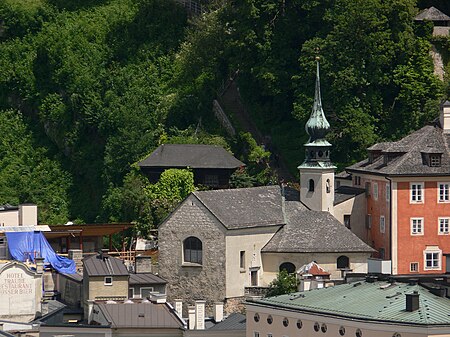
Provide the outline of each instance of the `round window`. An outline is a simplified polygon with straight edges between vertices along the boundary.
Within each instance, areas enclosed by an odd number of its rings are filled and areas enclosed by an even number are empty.
[[[254,317],[254,321],[257,322],[261,321],[260,320],[260,315],[257,313],[255,313]]]
[[[327,325],[326,324],[322,324],[321,329],[322,332],[325,333],[326,333],[327,329]]]
[[[272,324],[273,322],[273,318],[270,314],[267,318],[267,322],[268,324]]]
[[[363,335],[361,330],[358,328],[356,331],[355,335],[357,336],[355,337],[362,337],[362,335]]]
[[[289,322],[288,318],[284,318],[283,320],[283,324],[286,328],[289,324]]]
[[[303,325],[301,320],[298,320],[297,323],[297,327],[298,329],[302,329]]]
[[[341,326],[339,329],[339,334],[342,336],[346,335],[345,334],[345,327]]]
[[[317,333],[320,329],[320,326],[318,322],[317,321],[314,325],[314,329]]]

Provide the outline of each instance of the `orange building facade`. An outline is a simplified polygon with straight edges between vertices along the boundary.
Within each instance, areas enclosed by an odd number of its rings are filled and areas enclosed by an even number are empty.
[[[442,106],[439,119],[396,142],[377,143],[368,149],[368,158],[345,169],[352,177],[352,186],[366,189],[367,202],[366,219],[367,241],[377,252],[374,257],[391,261],[391,271],[393,275],[421,275],[450,273],[450,119],[450,102],[446,101]]]

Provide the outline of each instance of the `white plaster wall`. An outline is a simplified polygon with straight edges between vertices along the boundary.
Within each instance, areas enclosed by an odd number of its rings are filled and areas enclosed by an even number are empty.
[[[361,329],[363,337],[392,337],[394,333],[400,333],[402,337],[427,337],[431,336],[438,337],[444,336],[446,337],[450,336],[450,327],[444,327],[440,328],[434,327],[431,329],[415,327],[406,325],[392,325],[385,322],[374,323],[365,321],[352,320],[336,317],[329,317],[309,314],[296,311],[290,311],[256,306],[250,304],[246,305],[247,319],[247,337],[254,337],[254,332],[259,332],[259,336],[264,337],[271,333],[274,337],[283,336],[312,336],[333,337],[340,336],[339,329],[342,325],[345,329],[345,336],[355,336],[357,328]],[[320,330],[316,332],[313,325],[317,322],[321,326],[326,323],[327,329],[325,333]],[[289,324],[286,328],[283,324],[283,318],[288,318]],[[254,317],[255,313],[258,313],[260,317],[259,322],[255,322]],[[272,316],[273,320],[272,324],[267,323],[268,314]],[[297,323],[299,319],[302,321],[302,328],[298,330]]]
[[[351,227],[351,231],[355,234],[362,240],[366,243],[368,238],[368,233],[365,222],[366,208],[367,204],[365,194],[363,193],[355,197],[338,204],[334,206],[334,217],[340,222],[344,225],[344,215],[351,214],[350,221]]]
[[[260,267],[258,272],[259,280],[258,285],[263,286],[267,285],[264,281],[264,267],[261,258],[261,250],[273,236],[280,226],[273,226],[269,227],[238,230],[228,230],[226,238],[226,298],[244,296],[244,287],[251,285],[250,278],[250,268],[255,267]],[[245,268],[240,269],[240,251],[245,251]]]
[[[341,271],[337,267],[337,258],[342,255],[349,257],[350,269],[356,273],[367,273],[367,260],[371,253],[264,253],[263,256],[264,274],[262,283],[269,284],[277,275],[280,265],[285,262],[290,262],[294,264],[297,270],[302,266],[311,262],[315,261],[329,273],[331,279],[337,279],[341,278]]]
[[[327,170],[311,169],[311,170],[302,168],[300,171],[300,200],[312,210],[327,211],[333,214],[334,192],[334,170]],[[315,184],[315,188],[313,192],[309,192],[309,179],[313,179]],[[328,178],[330,181],[330,193],[326,193],[326,182]]]
[[[37,224],[37,205],[31,204],[22,204],[24,205],[19,205],[19,225],[26,226],[36,226]]]
[[[0,212],[0,226],[18,226],[19,224],[19,211],[17,210],[12,210],[8,211],[4,211]]]

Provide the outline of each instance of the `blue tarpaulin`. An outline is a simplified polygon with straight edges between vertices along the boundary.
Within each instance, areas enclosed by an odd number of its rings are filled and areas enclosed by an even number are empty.
[[[14,259],[23,262],[28,259],[34,262],[36,256],[44,258],[44,263],[48,263],[56,270],[61,273],[72,274],[76,272],[75,262],[73,260],[57,255],[45,237],[41,232],[36,231],[34,232],[6,232],[7,241],[9,250]]]

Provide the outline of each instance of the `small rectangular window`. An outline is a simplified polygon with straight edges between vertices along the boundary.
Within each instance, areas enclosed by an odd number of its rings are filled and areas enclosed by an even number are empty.
[[[255,331],[253,336],[256,337],[260,337],[260,336],[259,332],[257,332]]]
[[[113,281],[113,278],[111,277],[105,277],[104,280],[104,285],[112,285]]]
[[[134,288],[129,288],[128,294],[128,298],[131,299],[135,298],[134,297]]]
[[[411,235],[422,235],[424,231],[423,230],[423,218],[411,218]]]
[[[425,255],[425,269],[440,269],[440,252],[426,252]]]
[[[154,292],[154,288],[152,287],[141,287],[140,290],[140,294],[141,298],[146,298],[150,296],[150,294]]]
[[[351,216],[352,215],[346,214],[344,216],[344,224],[347,228],[351,229]]]
[[[450,184],[448,183],[439,183],[438,193],[439,193],[438,201],[441,202],[449,202],[450,200],[449,189],[450,191]]]
[[[385,233],[385,218],[384,216],[380,216],[380,233]]]
[[[385,248],[379,248],[379,257],[380,259],[384,259],[385,257]]]
[[[424,201],[423,190],[423,183],[411,183],[410,186],[410,202],[413,203],[421,203]]]
[[[258,274],[257,270],[252,270],[251,273],[251,286],[258,286]]]
[[[240,251],[240,267],[241,269],[245,269],[245,251]]]
[[[390,188],[390,184],[387,184],[386,187],[386,201],[390,202],[388,201],[390,201],[390,192],[391,194]]]
[[[376,200],[378,200],[378,183],[374,182],[373,185],[373,198]]]
[[[439,155],[430,155],[430,166],[433,167],[440,167],[441,165],[441,156]]]
[[[410,264],[410,272],[418,272],[419,268],[419,266],[418,262],[413,262],[411,263]]]
[[[439,218],[439,232],[437,232],[441,235],[448,235],[449,233],[449,228],[450,218]]]
[[[371,184],[370,182],[366,182],[365,185],[366,197],[372,196],[371,195]]]
[[[372,225],[372,218],[371,214],[367,214],[369,215],[366,215],[366,227],[369,229],[371,229]]]

